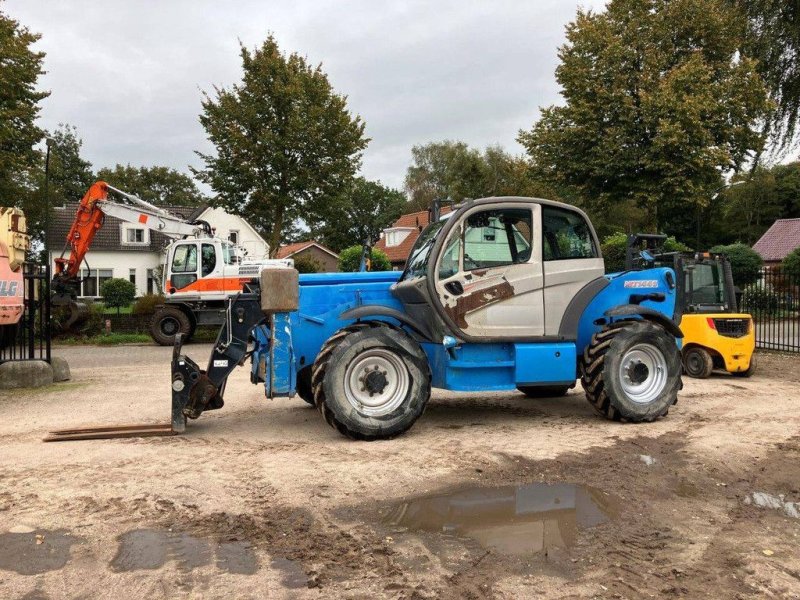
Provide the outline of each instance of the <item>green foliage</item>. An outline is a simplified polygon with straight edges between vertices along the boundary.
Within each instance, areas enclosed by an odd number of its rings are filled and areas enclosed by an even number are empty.
[[[784,258],[781,265],[783,272],[791,278],[795,280],[796,283],[800,284],[800,248],[796,248]]]
[[[779,308],[779,295],[769,286],[762,287],[752,283],[744,287],[742,298],[742,311],[752,313],[758,316],[776,314]]]
[[[601,248],[607,273],[619,272],[625,269],[625,265],[627,242],[627,234],[623,232],[617,232],[604,238],[601,243]],[[668,252],[691,252],[691,248],[680,242],[673,237],[668,237],[665,241],[663,247],[663,251]]]
[[[363,250],[363,246],[352,246],[342,250],[339,255],[339,262],[338,267],[340,272],[359,272],[361,259]],[[372,248],[370,256],[370,271],[388,271],[392,269],[391,263],[387,255],[382,251],[378,249]]]
[[[379,239],[381,231],[392,224],[408,207],[405,195],[400,191],[384,186],[380,182],[370,181],[358,176],[349,187],[343,202],[341,214],[335,218],[329,218],[314,236],[328,247],[336,251],[356,244],[373,243]]]
[[[348,110],[346,97],[335,92],[321,66],[310,66],[305,58],[295,53],[282,55],[275,38],[271,36],[253,52],[241,45],[240,52],[244,72],[242,82],[227,89],[215,86],[213,95],[204,94],[200,120],[216,150],[216,155],[198,153],[206,167],[193,172],[216,191],[216,202],[230,212],[244,217],[259,230],[265,233],[274,254],[299,220],[309,223],[325,222],[340,215],[347,189],[360,165],[362,153],[368,142],[364,135],[364,122]]]
[[[112,278],[105,281],[101,286],[100,292],[104,303],[107,307],[117,308],[118,315],[121,307],[130,305],[134,300],[136,292],[136,288],[134,284],[126,279],[118,278]]]
[[[209,201],[200,191],[191,177],[174,169],[162,166],[138,167],[117,164],[114,168],[102,168],[97,172],[96,179],[105,181],[115,187],[156,205],[163,206],[196,206]]]
[[[736,244],[714,246],[709,250],[713,253],[719,253],[727,255],[731,265],[731,270],[734,283],[738,287],[743,288],[755,282],[758,278],[763,264],[763,260],[757,252],[745,244],[741,243],[734,243]]]
[[[132,310],[132,314],[137,315],[151,315],[155,313],[156,306],[163,304],[166,298],[161,294],[146,294],[137,299],[134,304]]]
[[[300,273],[317,273],[322,271],[322,267],[319,262],[315,260],[310,256],[305,255],[294,257],[294,268]]]
[[[566,104],[544,108],[532,130],[521,132],[518,139],[528,151],[535,174],[558,189],[565,188],[593,213],[610,213],[622,204],[632,202],[645,213],[650,230],[667,230],[686,240],[694,232],[697,214],[720,184],[720,173],[742,166],[751,152],[761,150],[764,141],[755,124],[769,112],[766,91],[753,60],[739,53],[743,40],[742,17],[723,0],[611,0],[602,13],[580,10],[575,21],[567,27],[567,43],[559,50],[560,64],[555,72]]]
[[[447,200],[457,203],[465,199],[504,195],[544,197],[553,199],[557,196],[554,191],[531,177],[527,163],[523,158],[511,156],[498,146],[488,147],[482,152],[461,142],[447,140],[412,147],[412,164],[408,169],[405,181],[405,188],[410,197],[408,212],[428,209],[434,199]]]

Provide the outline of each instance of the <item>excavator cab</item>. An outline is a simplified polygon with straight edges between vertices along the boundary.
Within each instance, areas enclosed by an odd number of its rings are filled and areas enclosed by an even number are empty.
[[[235,246],[224,240],[216,238],[185,239],[174,243],[168,249],[165,263],[163,288],[166,296],[173,299],[196,297],[201,291],[205,300],[222,300],[233,290],[241,289],[239,274],[241,258]]]

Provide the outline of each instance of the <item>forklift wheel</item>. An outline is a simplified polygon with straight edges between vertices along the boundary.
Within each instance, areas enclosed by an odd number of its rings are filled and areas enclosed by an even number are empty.
[[[181,333],[184,341],[188,341],[194,332],[190,319],[183,311],[176,307],[166,306],[154,315],[150,330],[151,336],[158,344],[165,346],[173,346],[176,333]]]
[[[633,422],[649,422],[666,415],[673,404],[677,403],[677,394],[681,386],[681,358],[674,337],[658,324],[643,320],[617,322],[607,325],[593,336],[583,353],[580,366],[582,375],[581,380],[587,399],[597,412],[610,420]]]
[[[683,364],[685,373],[691,377],[704,379],[711,375],[713,368],[713,359],[709,352],[700,347],[694,346],[683,351]]]
[[[387,439],[400,435],[409,429],[422,414],[430,396],[431,378],[427,357],[417,342],[402,330],[379,320],[355,323],[334,333],[322,347],[313,365],[312,384],[316,405],[328,423],[345,436],[361,440]]]
[[[561,397],[567,394],[571,386],[566,385],[562,386],[518,386],[517,389],[529,398],[550,398]]]

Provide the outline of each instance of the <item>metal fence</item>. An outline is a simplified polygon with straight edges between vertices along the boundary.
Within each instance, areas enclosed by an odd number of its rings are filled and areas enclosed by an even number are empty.
[[[756,346],[760,348],[793,352],[800,352],[800,277],[792,276],[778,268],[763,268],[757,282],[744,287],[740,303],[742,311],[751,313],[754,319],[756,336]]]
[[[25,306],[23,315],[16,327],[3,341],[0,345],[0,363],[15,360],[32,360],[39,359],[51,362],[51,340],[50,295],[49,285],[50,279],[50,272],[49,265],[40,265],[25,263],[23,268],[24,302]]]

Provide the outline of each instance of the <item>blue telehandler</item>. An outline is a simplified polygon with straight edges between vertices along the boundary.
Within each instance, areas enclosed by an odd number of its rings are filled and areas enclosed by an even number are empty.
[[[423,413],[433,388],[470,392],[518,390],[530,398],[564,396],[579,378],[589,402],[605,418],[631,422],[652,421],[667,414],[681,387],[680,314],[676,314],[676,278],[670,267],[606,274],[597,236],[585,213],[572,206],[539,198],[495,197],[465,202],[421,231],[402,272],[365,272],[298,275],[293,268],[266,268],[243,292],[227,301],[227,314],[205,370],[181,352],[181,340],[177,337],[172,362],[173,430],[182,431],[186,417],[197,418],[203,411],[222,408],[226,380],[235,367],[251,362],[251,382],[264,385],[267,398],[298,395],[319,410],[329,424],[348,437],[365,440],[390,438],[406,432]]]

